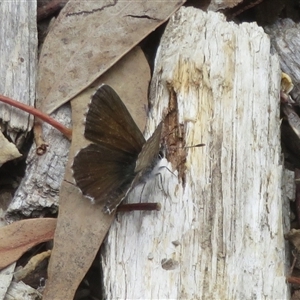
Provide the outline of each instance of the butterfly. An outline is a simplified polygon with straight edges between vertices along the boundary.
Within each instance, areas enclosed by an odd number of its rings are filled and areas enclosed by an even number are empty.
[[[89,146],[80,150],[75,156],[72,167],[73,171],[73,176],[77,185],[84,195],[89,198],[95,203],[104,204],[104,213],[111,213],[137,184],[141,182],[148,173],[149,174],[160,158],[159,155],[162,123],[160,123],[150,138],[146,141],[142,133],[132,118],[126,107],[118,95],[110,86],[103,84],[97,90],[91,98],[91,102],[86,117],[84,137],[92,142]]]

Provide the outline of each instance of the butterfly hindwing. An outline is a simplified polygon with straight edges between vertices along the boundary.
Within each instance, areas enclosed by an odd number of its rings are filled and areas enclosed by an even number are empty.
[[[127,190],[128,190],[135,175],[134,171],[136,156],[129,156],[128,153],[120,151],[115,151],[99,145],[91,144],[83,149],[75,156],[73,166],[73,172],[76,183],[84,195],[89,197],[96,203],[109,203],[118,205],[121,200],[118,200],[119,197],[123,197]]]

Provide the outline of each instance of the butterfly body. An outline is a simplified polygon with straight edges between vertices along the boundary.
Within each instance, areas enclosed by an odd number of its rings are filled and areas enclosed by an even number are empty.
[[[162,124],[159,125],[152,136],[146,142],[143,135],[132,118],[126,107],[113,89],[107,85],[101,85],[92,97],[92,100],[86,118],[85,137],[93,143],[83,149],[75,156],[73,164],[73,175],[77,185],[85,196],[86,196],[96,203],[105,204],[104,211],[110,214],[125,197],[131,189],[141,181],[145,174],[149,172],[157,160],[159,149]]]

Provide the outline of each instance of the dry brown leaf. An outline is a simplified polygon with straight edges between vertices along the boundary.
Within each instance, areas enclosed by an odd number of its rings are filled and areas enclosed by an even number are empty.
[[[90,96],[94,93],[96,87],[101,83],[105,83],[111,85],[118,93],[130,111],[135,120],[140,119],[139,124],[140,128],[143,127],[146,119],[146,112],[144,107],[147,103],[147,89],[150,78],[150,73],[148,64],[140,48],[135,48],[106,73],[91,87],[87,89],[71,101],[72,108],[73,130],[73,136],[65,178],[60,193],[60,204],[57,227],[54,240],[54,245],[48,268],[48,278],[43,300],[62,299],[73,299],[76,290],[82,279],[90,267],[110,226],[114,219],[114,214],[111,215],[103,214],[102,210],[102,206],[93,204],[87,198],[83,197],[80,191],[73,183],[74,182],[71,171],[71,166],[75,153],[85,146],[89,143],[83,136],[84,128],[84,114],[87,110],[87,106],[90,100]]]
[[[56,219],[50,218],[43,218],[39,219],[30,219],[18,221],[9,225],[0,228],[0,270],[18,259],[21,255],[34,246],[40,243],[53,239],[55,229],[56,225]]]
[[[151,1],[147,0],[135,1],[84,1],[70,0],[64,8],[51,28],[43,47],[40,57],[39,70],[39,79],[37,87],[37,107],[46,113],[50,113],[77,95],[93,82],[146,36],[167,20],[186,0],[170,1]]]
[[[30,258],[30,259],[24,267],[18,267],[19,269],[14,273],[14,277],[15,281],[19,281],[23,280],[24,282],[24,278],[32,273],[38,266],[41,262],[47,258],[49,258],[51,254],[51,250],[48,250],[41,253],[39,253]]]
[[[8,161],[22,156],[19,152],[15,145],[7,140],[4,136],[0,130],[0,166],[4,163]]]

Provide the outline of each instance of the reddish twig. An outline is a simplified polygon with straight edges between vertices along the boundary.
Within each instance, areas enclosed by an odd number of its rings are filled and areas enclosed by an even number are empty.
[[[287,281],[292,284],[300,284],[300,278],[291,276],[289,277],[287,277]]]
[[[0,96],[0,101],[20,109],[28,113],[33,115],[38,118],[49,124],[58,130],[63,134],[70,140],[71,140],[72,136],[72,130],[66,127],[48,115],[33,107],[22,103],[5,96],[1,95]]]
[[[161,209],[161,204],[159,203],[132,203],[128,204],[120,204],[117,210],[118,212],[122,212],[139,211],[151,211],[155,210],[156,211],[160,211]]]

